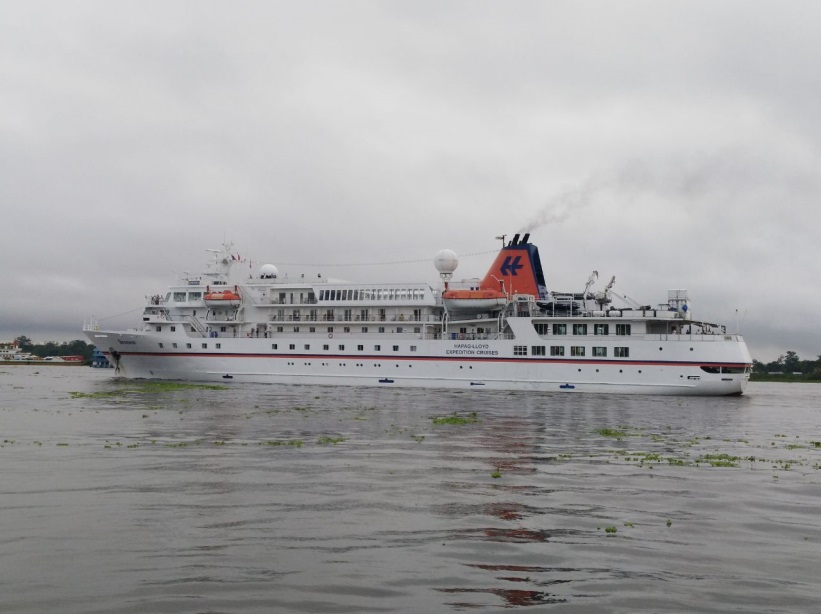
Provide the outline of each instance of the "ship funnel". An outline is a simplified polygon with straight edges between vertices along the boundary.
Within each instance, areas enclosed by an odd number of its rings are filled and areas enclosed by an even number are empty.
[[[530,233],[527,233],[522,237],[521,244],[525,244],[528,243],[530,235]]]
[[[501,287],[509,298],[516,294],[532,295],[538,300],[545,300],[547,295],[546,285],[538,250],[536,246],[526,242],[530,234],[525,235],[523,241],[519,241],[520,234],[516,234],[512,240],[505,246],[501,250],[480,284],[479,289],[484,290],[498,291]]]

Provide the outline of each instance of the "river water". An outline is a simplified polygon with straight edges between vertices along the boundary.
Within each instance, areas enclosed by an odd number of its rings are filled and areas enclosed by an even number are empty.
[[[266,385],[208,387],[119,380],[110,371],[83,367],[0,367],[0,612],[9,613],[477,612],[524,610],[566,612],[811,612],[821,604],[821,387],[813,384],[750,384],[746,397],[693,398],[400,390]]]

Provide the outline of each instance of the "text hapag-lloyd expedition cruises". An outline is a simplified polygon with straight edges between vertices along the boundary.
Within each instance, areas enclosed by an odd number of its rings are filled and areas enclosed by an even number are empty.
[[[446,350],[446,355],[472,355],[495,356],[500,353],[496,350],[490,350],[489,344],[473,343],[455,343],[452,349]]]

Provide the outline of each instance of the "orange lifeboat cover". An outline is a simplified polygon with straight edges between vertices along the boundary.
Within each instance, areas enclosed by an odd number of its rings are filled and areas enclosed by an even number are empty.
[[[205,294],[204,300],[240,300],[240,296],[238,294],[231,291],[224,291],[220,292],[213,292]]]

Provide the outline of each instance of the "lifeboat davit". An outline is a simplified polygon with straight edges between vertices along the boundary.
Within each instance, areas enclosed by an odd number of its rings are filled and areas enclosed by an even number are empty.
[[[207,306],[212,307],[239,307],[241,303],[241,298],[238,293],[228,290],[224,291],[216,292],[209,292],[204,295],[204,300]]]
[[[447,309],[451,311],[480,311],[497,310],[503,308],[507,302],[507,297],[503,292],[496,290],[479,289],[481,290],[448,290],[443,293],[443,301]]]

